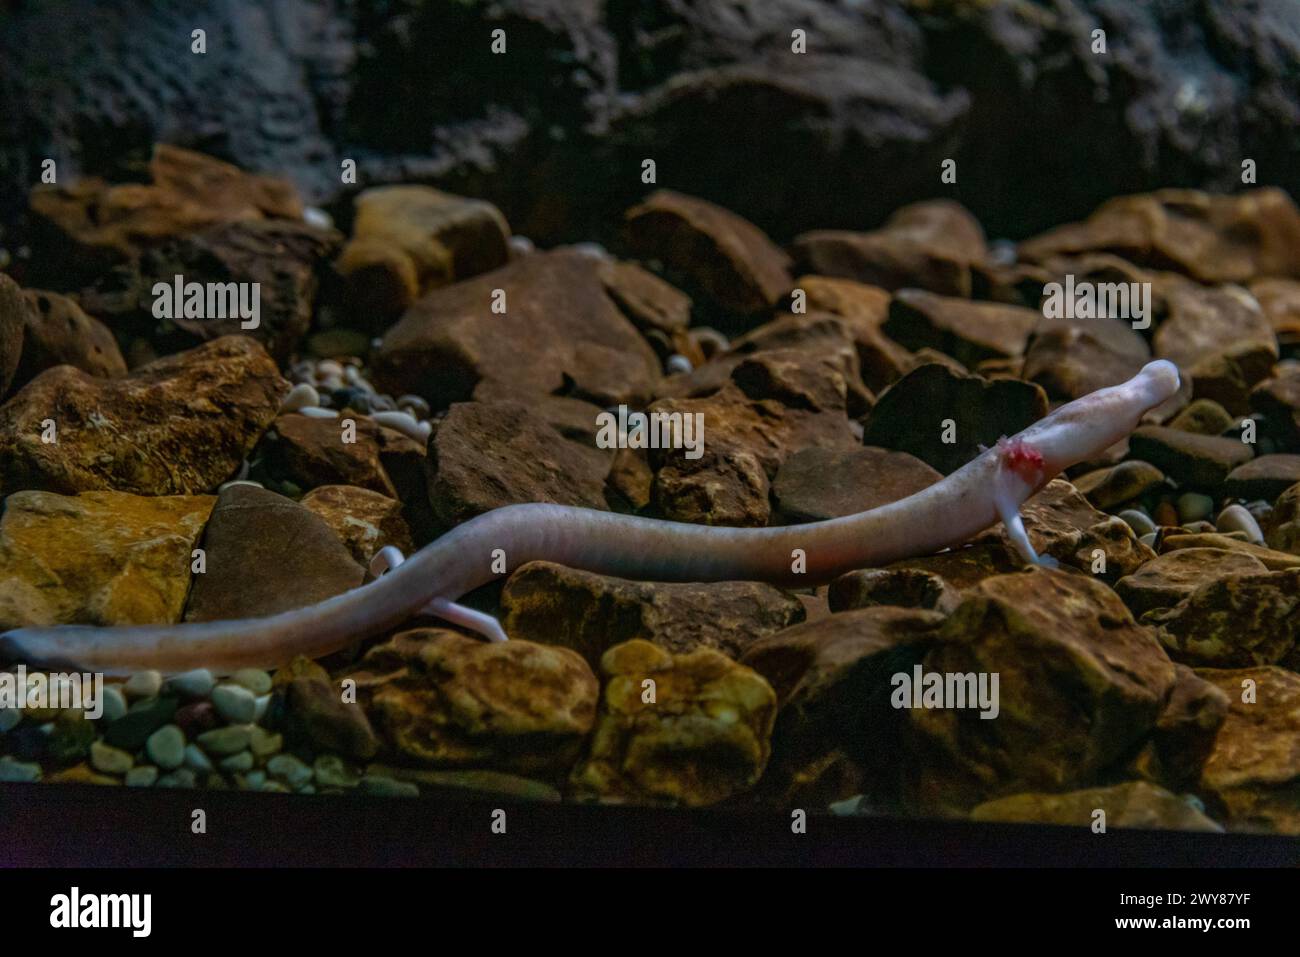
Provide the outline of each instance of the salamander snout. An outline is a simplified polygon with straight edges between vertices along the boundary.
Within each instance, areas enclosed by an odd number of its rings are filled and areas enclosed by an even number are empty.
[[[1149,362],[1139,373],[1139,378],[1149,391],[1152,399],[1151,406],[1159,405],[1177,393],[1181,385],[1181,379],[1177,365],[1167,360],[1162,359]]]

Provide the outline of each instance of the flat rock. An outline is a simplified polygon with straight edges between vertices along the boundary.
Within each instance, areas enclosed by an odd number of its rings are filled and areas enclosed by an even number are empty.
[[[604,488],[612,454],[566,438],[533,409],[516,402],[456,403],[438,423],[428,445],[429,497],[437,517],[448,526],[498,507],[523,502],[542,502],[605,509]],[[593,434],[598,427],[593,417],[589,425]]]
[[[892,290],[913,287],[944,295],[970,297],[972,265],[982,262],[987,254],[983,230],[977,220],[963,207],[950,200],[935,200],[908,205],[895,212],[881,229],[866,233],[824,229],[798,235],[792,245],[792,254],[800,270],[831,277],[850,279]]]
[[[1251,391],[1249,402],[1251,409],[1266,416],[1272,424],[1276,424],[1293,444],[1300,445],[1300,372],[1293,371],[1261,382]]]
[[[1271,666],[1231,670],[1205,669],[1196,673],[1227,694],[1230,708],[1201,776],[1201,788],[1213,795],[1227,811],[1229,825],[1234,829],[1274,831],[1300,835],[1300,735],[1295,734],[1300,718],[1300,676],[1293,671]]]
[[[1259,574],[1268,571],[1263,563],[1247,553],[1215,548],[1197,547],[1164,552],[1115,584],[1115,590],[1136,618],[1153,609],[1173,607],[1203,586],[1228,576]]]
[[[970,368],[986,359],[1020,357],[1024,352],[1030,335],[1041,320],[1040,314],[1030,309],[998,303],[975,302],[968,299],[938,295],[919,289],[902,289],[895,293],[890,305],[889,317],[881,329],[891,338],[909,350],[931,348],[949,355]]]
[[[1132,433],[1129,440],[1132,455],[1153,464],[1182,485],[1204,489],[1218,489],[1233,469],[1249,461],[1254,456],[1251,447],[1237,439],[1214,436],[1205,436],[1160,426],[1142,426]]]
[[[1271,454],[1260,456],[1234,469],[1227,477],[1224,483],[1224,493],[1229,497],[1251,501],[1262,500],[1273,501],[1289,488],[1300,482],[1300,454]]]
[[[112,625],[179,622],[190,583],[191,554],[216,500],[210,496],[173,496],[145,497],[115,492],[86,492],[72,497],[31,490],[8,496],[0,522],[0,630],[33,625],[69,624]]]
[[[858,354],[860,373],[864,384],[873,392],[879,392],[902,376],[913,365],[910,351],[883,333],[882,328],[889,315],[891,293],[879,287],[846,279],[811,275],[805,275],[796,280],[795,292],[803,291],[808,316],[818,313],[833,315],[842,321],[848,329]],[[788,303],[783,299],[783,307],[795,308],[792,296]]]
[[[863,444],[910,453],[945,475],[955,471],[979,454],[980,446],[993,447],[999,438],[1016,434],[1047,413],[1047,399],[1040,386],[1013,380],[989,380],[973,375],[964,375],[936,362],[917,367],[880,395],[864,426]],[[955,444],[943,442],[946,419],[955,423]]]
[[[1164,484],[1165,476],[1159,469],[1149,463],[1134,459],[1109,467],[1091,471],[1072,480],[1077,490],[1087,498],[1092,505],[1099,509],[1110,509],[1135,499],[1147,492]]]
[[[1300,483],[1288,489],[1279,496],[1263,528],[1266,544],[1272,549],[1300,557]]]
[[[604,687],[588,756],[572,773],[570,783],[577,792],[606,798],[679,803],[689,806],[708,806],[748,790],[759,781],[771,753],[771,735],[777,708],[776,694],[762,676],[718,652],[703,648],[680,656],[640,639],[611,647],[600,660]],[[653,701],[646,701],[646,680],[653,682]]]
[[[778,470],[772,489],[773,497],[782,515],[791,522],[816,521],[849,515],[905,498],[942,479],[942,474],[908,453],[870,447],[837,449],[813,446],[800,450],[787,457]]]
[[[1141,620],[1159,627],[1161,641],[1176,659],[1196,666],[1229,668],[1276,664],[1291,654],[1300,636],[1300,568],[1273,572],[1263,571],[1230,573],[1202,584],[1175,606],[1148,613]]]
[[[737,658],[754,641],[803,620],[805,611],[796,597],[771,585],[757,582],[680,583],[642,583],[601,575],[544,562],[530,562],[513,571],[501,594],[503,625],[512,639],[517,638],[574,649],[595,667],[609,647],[639,637],[676,654],[706,647]]]
[[[844,574],[830,583],[828,594],[829,611],[837,613],[853,609],[886,606],[932,610],[947,614],[957,607],[961,599],[960,591],[935,572],[914,568],[861,569]]]
[[[302,498],[300,504],[323,519],[360,565],[365,567],[377,552],[386,546],[394,546],[408,556],[415,548],[410,527],[404,517],[400,501],[367,489],[348,485],[329,485],[315,488]]]
[[[6,275],[0,273],[0,399],[4,398],[14,380],[24,348],[24,333],[30,322],[30,305],[19,286]]]
[[[391,395],[414,394],[422,396],[436,409],[469,399],[481,379],[496,379],[515,391],[545,394],[563,392],[601,405],[640,404],[649,396],[659,375],[659,361],[651,348],[606,292],[598,260],[570,250],[530,254],[501,268],[426,294],[388,331],[372,360],[374,385]],[[494,289],[505,294],[505,313],[493,313]]]
[[[187,621],[261,617],[313,604],[361,585],[365,573],[327,523],[311,511],[285,497],[251,485],[230,485],[221,492],[203,535],[202,546],[206,554],[206,572],[195,576],[184,614]]]
[[[122,379],[97,379],[67,365],[42,372],[0,408],[0,487],[7,493],[28,487],[70,493],[93,490],[115,490],[147,495],[192,494],[211,491],[234,474],[276,412],[288,386],[263,348],[249,338],[230,336],[152,362]],[[42,442],[43,422],[52,418],[57,428],[57,442]]]
[[[1026,348],[1021,377],[1042,386],[1050,399],[1064,401],[1076,399],[1102,388],[1122,383],[1136,374],[1149,359],[1150,351],[1144,339],[1126,322],[1103,317],[1091,319],[1039,319]]]
[[[924,807],[957,809],[999,796],[1032,790],[1070,790],[1084,786],[1148,735],[1175,681],[1174,667],[1150,630],[1135,623],[1126,608],[1108,587],[1085,575],[1035,567],[1023,573],[992,577],[975,586],[938,632],[939,643],[926,657],[922,667],[928,672],[1000,674],[1000,712],[996,720],[981,720],[957,710],[913,709],[908,714],[913,740],[915,799]]]
[[[28,311],[22,355],[15,381],[21,385],[45,370],[60,365],[70,365],[92,376],[100,378],[117,378],[127,374],[127,366],[111,330],[102,322],[86,314],[74,300],[56,293],[28,289],[25,294],[31,307]]]
[[[631,248],[640,258],[657,260],[676,273],[684,274],[724,310],[747,316],[769,309],[792,285],[788,256],[753,224],[731,212],[705,200],[667,190],[658,190],[624,214],[624,233]]]
[[[378,753],[380,742],[363,708],[345,697],[341,684],[333,682],[326,671],[315,662],[300,657],[277,671],[275,678],[276,695],[283,701],[285,735],[290,741],[298,742],[316,750],[367,761]]]
[[[1211,399],[1195,399],[1166,424],[1171,428],[1202,435],[1220,436],[1233,426],[1235,419],[1223,406]]]
[[[295,413],[280,415],[275,419],[259,447],[264,462],[271,474],[282,480],[291,481],[300,488],[309,489],[324,485],[353,485],[393,498],[399,495],[385,467],[382,454],[381,435],[384,429],[367,416],[344,411],[336,417],[321,418]]]
[[[1189,802],[1164,789],[1146,782],[1138,781],[1106,787],[1090,788],[1061,794],[1040,792],[1017,794],[987,802],[974,808],[970,815],[972,820],[986,822],[1012,822],[1050,824],[1089,828],[1094,826],[1096,810],[1104,811],[1106,827],[1220,832],[1223,828]]]
[[[1300,567],[1300,555],[1292,554],[1256,544],[1223,533],[1206,533],[1166,535],[1161,542],[1161,548],[1163,552],[1189,548],[1207,548],[1224,549],[1254,557],[1258,560],[1269,570],[1274,571]]]
[[[1300,344],[1300,281],[1273,278],[1259,280],[1250,284],[1250,291],[1271,323],[1280,343],[1284,345]]]
[[[696,367],[704,363],[704,354],[688,333],[692,312],[692,300],[687,294],[635,263],[614,260],[601,263],[601,276],[607,292],[621,310],[665,359],[672,352],[684,355]]]
[[[442,629],[417,629],[402,632],[370,650],[349,677],[355,680],[359,696],[389,745],[406,760],[422,765],[457,767],[478,765],[523,773],[566,772],[579,757],[580,750],[595,721],[599,684],[587,663],[573,650],[521,640],[495,644]]]

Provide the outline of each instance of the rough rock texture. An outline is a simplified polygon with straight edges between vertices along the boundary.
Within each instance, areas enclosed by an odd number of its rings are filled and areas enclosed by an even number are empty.
[[[326,485],[314,489],[303,497],[300,504],[322,518],[346,547],[356,561],[364,567],[380,549],[392,545],[408,556],[415,549],[410,528],[403,515],[401,502],[370,490],[350,485]]]
[[[185,611],[185,620],[193,621],[266,616],[315,603],[361,585],[364,572],[324,520],[290,499],[251,485],[231,485],[220,493],[200,544],[206,553],[206,573],[195,576]]]
[[[312,488],[319,485],[354,485],[393,498],[398,494],[382,460],[381,434],[384,430],[368,417],[343,411],[335,418],[318,418],[296,413],[280,415],[274,420],[258,448],[270,472],[282,480],[292,481],[301,488]]]
[[[191,554],[216,500],[210,496],[144,497],[115,492],[86,492],[74,497],[29,490],[8,496],[0,523],[0,630],[22,626],[72,623],[102,625],[179,622],[190,582]]]
[[[1234,469],[1225,479],[1224,492],[1229,498],[1240,498],[1248,501],[1261,500],[1273,501],[1289,488],[1300,482],[1300,454],[1272,454],[1260,456]]]
[[[1300,715],[1300,675],[1275,666],[1234,670],[1201,669],[1198,674],[1227,694],[1230,709],[1203,770],[1200,786],[1214,796],[1225,809],[1232,829],[1262,829],[1300,835],[1300,738],[1295,731]]]
[[[1167,423],[1170,428],[1202,435],[1220,436],[1234,425],[1234,418],[1223,406],[1211,399],[1197,399],[1192,402]]]
[[[1220,486],[1234,468],[1250,460],[1253,456],[1251,446],[1236,439],[1201,435],[1158,426],[1142,426],[1130,436],[1130,447],[1132,455],[1149,462],[1180,483],[1197,488],[1214,489]]]
[[[865,569],[847,573],[834,580],[828,590],[829,611],[836,612],[884,605],[933,610],[946,614],[954,610],[960,604],[961,594],[938,573],[915,568],[896,567],[880,569]]]
[[[695,807],[712,804],[746,791],[759,781],[771,753],[770,739],[777,708],[776,694],[762,676],[710,648],[677,655],[643,640],[634,640],[610,648],[601,659],[603,682],[598,715],[587,758],[573,771],[570,781],[576,791],[606,798],[673,802]]]
[[[940,296],[918,289],[902,289],[895,294],[890,306],[889,318],[882,328],[884,333],[906,348],[912,350],[931,348],[951,356],[970,368],[987,359],[1005,359],[1018,357],[1024,353],[1030,335],[1042,319],[1038,312],[1024,308],[998,303],[973,302],[966,299]]]
[[[56,293],[28,289],[25,294],[30,305],[28,313],[21,360],[15,379],[15,384],[23,384],[44,370],[59,365],[71,365],[93,377],[114,378],[126,375],[127,366],[111,330],[105,324],[86,314],[74,300]]]
[[[1142,755],[1151,759],[1145,762],[1145,770],[1156,782],[1172,788],[1193,788],[1199,780],[1205,763],[1214,748],[1216,737],[1228,713],[1230,699],[1222,690],[1199,676],[1189,667],[1178,663],[1175,667],[1175,683],[1156,722],[1149,746]]]
[[[1261,573],[1267,570],[1263,563],[1249,554],[1214,548],[1184,548],[1165,553],[1146,563],[1135,572],[1120,579],[1114,589],[1136,618],[1150,610],[1172,607],[1204,585],[1224,576]]]
[[[1043,319],[1035,327],[1024,358],[1022,377],[1043,387],[1051,400],[1069,401],[1104,387],[1118,384],[1132,377],[1149,359],[1150,351],[1144,339],[1127,324],[1114,319],[1096,318],[1092,319]]]
[[[1267,544],[1270,548],[1300,556],[1300,482],[1280,495],[1264,529]]]
[[[544,562],[530,562],[515,570],[506,583],[501,596],[504,628],[511,637],[574,649],[596,668],[607,648],[632,639],[644,639],[677,655],[706,647],[737,658],[753,641],[804,619],[804,610],[797,598],[773,586],[756,582],[685,583],[641,583],[605,576]]]
[[[419,764],[451,767],[477,765],[526,773],[567,771],[578,758],[583,741],[595,722],[599,683],[582,657],[567,649],[518,640],[495,644],[437,628],[406,631],[371,649],[349,676],[356,681],[358,694],[389,745],[405,759]]]
[[[1062,794],[1048,793],[1027,793],[1014,795],[981,804],[971,811],[971,819],[978,821],[1031,822],[1092,828],[1098,823],[1097,810],[1104,812],[1104,823],[1107,828],[1120,827],[1218,832],[1224,829],[1189,802],[1164,789],[1145,782],[1128,782],[1120,785],[1085,789]]]
[[[284,702],[284,732],[287,740],[303,744],[308,748],[362,760],[373,758],[379,750],[380,742],[361,705],[345,700],[341,684],[334,682],[324,668],[312,661],[300,657],[276,672],[274,679],[275,694]]]
[[[31,307],[18,285],[6,275],[0,273],[0,399],[4,398],[14,380],[24,348],[24,332],[31,321],[29,315]]]
[[[1222,574],[1203,584],[1173,607],[1149,613],[1142,618],[1144,622],[1159,626],[1161,639],[1173,657],[1193,665],[1226,668],[1276,664],[1291,653],[1300,637],[1300,568],[1271,572]]]
[[[920,805],[937,809],[966,807],[989,798],[1033,789],[1066,790],[1084,786],[1149,733],[1175,681],[1174,667],[1149,629],[1136,625],[1123,605],[1106,586],[1082,575],[1036,568],[1028,572],[991,578],[976,586],[939,630],[939,645],[924,658],[926,672],[1000,674],[1000,712],[996,720],[982,720],[975,711],[912,709],[908,713],[914,748],[913,792]]]
[[[705,361],[700,346],[686,333],[692,318],[692,301],[689,296],[653,273],[632,262],[611,261],[601,263],[601,278],[610,297],[664,358],[674,352],[685,355],[696,367]]]
[[[1296,446],[1300,448],[1300,371],[1293,370],[1288,373],[1276,376],[1261,383],[1251,392],[1249,399],[1251,409],[1264,415]]]
[[[425,397],[436,409],[469,398],[481,380],[490,379],[515,392],[550,394],[562,392],[603,405],[643,403],[659,374],[655,353],[610,298],[601,279],[599,261],[576,252],[560,251],[528,255],[497,270],[424,295],[384,337],[374,359],[374,384],[394,395],[413,393]],[[498,288],[504,292],[504,313],[493,312],[494,293]]]
[[[1224,549],[1249,555],[1259,560],[1267,569],[1274,571],[1300,567],[1300,556],[1258,545],[1227,535],[1215,533],[1200,533],[1196,534],[1178,534],[1166,535],[1161,544],[1162,550],[1167,552],[1187,548],[1203,548]]]
[[[150,495],[191,494],[210,491],[231,476],[274,416],[288,386],[263,348],[249,338],[230,336],[158,360],[119,380],[95,379],[72,367],[60,366],[40,374],[0,408],[0,489],[7,493],[27,487],[67,493],[106,489]],[[43,442],[46,419],[54,420],[57,442]]]
[[[1109,509],[1132,500],[1153,489],[1160,487],[1165,481],[1164,473],[1149,463],[1134,458],[1114,466],[1089,472],[1072,479],[1075,486],[1097,509]]]
[[[781,466],[772,487],[773,497],[782,515],[790,521],[815,521],[852,514],[905,498],[942,479],[942,474],[908,453],[870,447],[839,449],[811,446],[790,455]]]

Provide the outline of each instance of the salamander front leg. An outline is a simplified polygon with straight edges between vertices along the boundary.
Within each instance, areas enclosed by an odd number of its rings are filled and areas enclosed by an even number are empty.
[[[422,613],[439,618],[477,633],[491,641],[498,642],[508,641],[508,637],[497,620],[492,616],[456,603],[446,598],[435,598],[422,609]],[[371,559],[370,566],[371,574],[378,578],[395,568],[405,560],[400,550],[392,546],[386,546]]]

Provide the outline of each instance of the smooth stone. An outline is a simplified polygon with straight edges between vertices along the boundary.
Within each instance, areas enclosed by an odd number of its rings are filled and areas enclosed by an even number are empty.
[[[232,755],[223,759],[220,763],[221,769],[236,772],[242,772],[251,770],[254,765],[254,757],[250,751],[242,751],[237,754]]]
[[[199,668],[170,677],[166,683],[168,689],[177,693],[183,697],[191,699],[207,697],[212,691],[215,686],[215,679],[211,671],[204,668]]]
[[[362,777],[347,766],[342,758],[336,755],[322,755],[317,757],[313,765],[315,779],[318,785],[322,787],[353,788],[357,787]]]
[[[268,780],[257,789],[262,792],[279,793],[290,793],[290,789],[280,782],[272,780]]]
[[[264,758],[273,755],[282,750],[283,746],[283,736],[254,725],[250,733],[249,747],[255,757]]]
[[[42,773],[40,765],[34,763],[19,761],[7,755],[0,758],[0,782],[28,783],[40,780]]]
[[[427,419],[431,411],[428,402],[420,396],[411,394],[405,394],[396,398],[396,405],[399,410],[406,411],[419,420]]]
[[[23,716],[21,710],[17,708],[0,709],[0,734],[9,732],[15,728],[21,721]]]
[[[248,724],[254,721],[256,714],[256,698],[250,690],[238,684],[219,684],[213,690],[211,699],[219,714],[232,724]]]
[[[318,407],[320,402],[320,395],[313,386],[307,383],[300,383],[293,388],[285,398],[280,409],[280,413],[296,412],[309,407]]]
[[[1178,497],[1177,504],[1177,513],[1181,524],[1186,525],[1192,522],[1200,521],[1213,513],[1214,501],[1212,497],[1200,493],[1188,492]]]
[[[665,363],[665,370],[667,374],[685,374],[693,371],[693,366],[689,358],[678,353],[674,353],[668,357]]]
[[[1127,509],[1119,513],[1118,517],[1127,523],[1139,537],[1156,532],[1157,527],[1153,520],[1145,513],[1136,509]]]
[[[102,720],[108,723],[114,722],[127,715],[128,707],[124,694],[118,686],[112,685],[106,685],[103,690],[103,709]]]
[[[253,723],[260,724],[266,716],[270,704],[271,696],[269,693],[256,697]]]
[[[311,418],[332,419],[337,418],[339,414],[337,410],[318,407],[304,407],[296,413]]]
[[[270,758],[266,765],[267,772],[272,776],[282,781],[292,788],[298,788],[310,782],[313,777],[313,769],[291,754],[278,754]]]
[[[125,785],[131,787],[151,787],[157,782],[159,775],[158,768],[151,765],[135,766],[127,772],[124,779]]]
[[[197,787],[197,776],[193,770],[186,768],[179,768],[158,778],[157,787],[161,788],[190,789]]]
[[[205,753],[196,743],[187,744],[184,750],[184,766],[197,772],[209,772],[214,770],[214,765]]]
[[[149,758],[162,769],[173,770],[180,767],[184,761],[185,745],[185,737],[180,728],[173,724],[168,724],[151,734],[146,742],[145,751]]]
[[[1139,539],[1140,543],[1152,548],[1154,548],[1155,543],[1158,536],[1156,532],[1152,532],[1142,535]]]
[[[235,754],[249,747],[251,739],[251,725],[233,725],[211,730],[199,735],[197,739],[199,745],[208,753],[220,756]]]
[[[249,790],[260,790],[267,780],[267,775],[265,771],[258,769],[249,772],[241,777],[241,786]]]
[[[1217,519],[1215,528],[1222,533],[1239,532],[1245,533],[1249,541],[1254,544],[1263,544],[1264,536],[1258,523],[1252,514],[1244,506],[1237,504],[1233,504],[1222,510]]]
[[[366,775],[360,780],[360,786],[362,790],[371,795],[386,797],[418,797],[419,789],[417,785],[380,776]]]
[[[110,744],[133,753],[143,747],[148,737],[159,728],[172,721],[177,709],[177,699],[170,696],[139,701],[121,718],[108,725],[104,733],[104,739]]]
[[[132,674],[122,686],[122,690],[128,699],[144,699],[158,697],[162,687],[162,676],[158,671],[147,670]]]
[[[431,432],[431,425],[417,421],[412,415],[401,411],[380,411],[372,414],[372,419],[379,425],[396,430],[416,441],[423,443],[427,440]]]
[[[230,681],[247,689],[256,696],[264,695],[270,692],[272,685],[271,676],[265,670],[252,668],[238,670],[228,677]]]
[[[97,741],[91,744],[90,752],[91,764],[97,770],[107,774],[123,775],[130,771],[134,764],[134,759],[132,755],[124,750],[113,747],[101,741]]]

